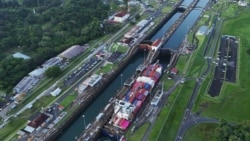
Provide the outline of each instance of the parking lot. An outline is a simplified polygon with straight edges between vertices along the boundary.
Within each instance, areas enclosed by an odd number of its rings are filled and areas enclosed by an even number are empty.
[[[64,84],[67,86],[69,86],[75,82],[75,81],[79,79],[79,77],[83,75],[93,68],[96,64],[97,65],[100,60],[97,59],[99,58],[93,57],[91,58],[87,61],[87,62],[82,65],[76,70],[71,74],[64,80]]]
[[[224,80],[225,81],[226,81],[234,83],[236,82],[237,58],[237,53],[238,43],[237,39],[233,36],[223,35],[225,36],[222,36],[220,45],[218,53],[218,56],[214,62],[216,65],[214,73],[213,81],[212,82],[209,89],[208,94],[213,97],[218,96],[219,96],[220,91]]]
[[[226,74],[226,78],[225,80],[230,82],[234,82],[235,84],[236,80],[236,71],[237,67],[236,69],[237,63],[237,51],[238,43],[236,39],[232,37],[229,37],[229,43],[230,45],[228,49],[228,62]]]

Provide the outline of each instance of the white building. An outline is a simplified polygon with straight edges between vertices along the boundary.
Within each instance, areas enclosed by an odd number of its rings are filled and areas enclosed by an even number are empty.
[[[122,23],[128,19],[130,15],[131,14],[129,14],[125,12],[118,12],[120,13],[116,13],[114,16],[114,21],[117,22]]]
[[[93,87],[93,86],[99,82],[102,78],[102,76],[100,75],[94,74],[92,75],[83,82],[84,85]]]
[[[56,96],[60,94],[62,90],[58,87],[58,88],[53,91],[50,93],[52,96]]]
[[[244,6],[244,7],[248,5],[248,3],[246,1],[240,0],[238,2],[239,7],[240,6]]]

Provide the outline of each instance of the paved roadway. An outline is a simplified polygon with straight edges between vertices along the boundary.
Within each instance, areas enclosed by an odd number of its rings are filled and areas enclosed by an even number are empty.
[[[32,104],[36,102],[36,100],[47,94],[53,89],[54,89],[56,85],[54,84],[45,90],[33,100],[26,105],[15,114],[13,115],[6,115],[7,113],[15,103],[13,102],[7,106],[0,112],[0,116],[4,119],[4,122],[0,125],[0,129],[6,125],[7,124],[9,119],[14,116],[15,117],[19,115],[25,111],[28,107],[30,105],[34,105]],[[107,41],[103,44],[101,45],[87,57],[76,66],[70,71],[64,76],[66,76],[71,73],[75,70],[87,60],[91,58],[92,56],[100,51],[112,42],[118,37],[118,35],[122,33],[129,25],[130,24],[126,24],[124,27],[115,34]],[[98,41],[94,46],[98,45],[96,44],[101,44],[101,41]],[[63,79],[65,78],[63,76],[61,79],[56,82],[58,82]]]
[[[16,117],[22,113],[30,107],[28,106],[32,106],[38,99],[47,94],[56,86],[57,82],[50,87],[44,91],[34,99],[26,105],[15,114],[13,115],[6,115],[6,113],[11,109],[11,105],[12,107],[15,103],[13,102],[1,111],[1,116],[4,117],[4,121],[0,126],[0,128],[4,127],[8,122],[8,120],[12,117]]]
[[[166,105],[167,99],[169,96],[176,88],[183,80],[184,79],[180,77],[176,82],[168,91],[164,93],[162,99],[161,97],[161,102],[160,102],[158,107],[154,107],[154,113],[152,113],[150,117],[148,119],[150,123],[150,125],[147,130],[142,139],[142,141],[147,141],[148,139],[148,137],[150,133],[151,132],[154,125],[156,119],[162,108]]]
[[[196,114],[194,114],[192,113],[192,109],[196,99],[198,93],[201,85],[205,77],[208,73],[210,70],[212,61],[211,57],[204,57],[208,54],[210,55],[214,54],[215,50],[215,44],[217,41],[217,39],[213,38],[212,38],[210,42],[214,45],[211,49],[210,46],[206,46],[203,56],[206,60],[208,65],[207,66],[206,70],[202,73],[201,77],[197,78],[195,86],[189,102],[186,108],[185,113],[180,126],[179,127],[178,132],[176,136],[176,141],[182,141],[184,135],[187,130],[192,126],[199,123],[218,123],[220,122],[216,119],[209,118],[205,117],[202,117]],[[214,32],[217,36],[219,28],[215,28],[214,30],[213,28],[212,34],[209,35],[212,36],[214,35]],[[221,20],[219,23],[219,27],[221,27]],[[206,51],[209,49],[210,47],[210,51]],[[210,44],[209,42],[208,44]]]

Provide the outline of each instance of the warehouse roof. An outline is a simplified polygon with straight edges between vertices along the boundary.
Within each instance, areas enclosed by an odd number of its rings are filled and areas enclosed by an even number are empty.
[[[84,51],[87,46],[86,46],[75,45],[71,47],[64,51],[60,54],[58,56],[66,59],[70,59],[77,56],[78,55]]]

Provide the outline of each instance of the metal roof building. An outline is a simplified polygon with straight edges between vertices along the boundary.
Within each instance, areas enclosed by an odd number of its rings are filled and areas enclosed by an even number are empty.
[[[88,47],[86,46],[75,45],[71,47],[64,51],[60,54],[58,56],[64,59],[67,59],[68,60],[74,57],[75,57],[83,52],[83,51]]]
[[[30,76],[38,78],[44,77],[43,76],[46,70],[43,68],[38,68],[34,70],[29,73],[29,77]]]
[[[62,62],[62,58],[58,57],[54,57],[48,60],[43,64],[42,63],[42,67],[44,67],[46,69],[53,66],[57,65]]]
[[[92,75],[83,82],[84,85],[93,87],[94,85],[102,79],[102,76],[100,75],[94,74]]]
[[[17,93],[24,93],[28,92],[31,88],[39,82],[39,79],[29,76],[27,76],[23,78],[14,88],[14,92]]]

